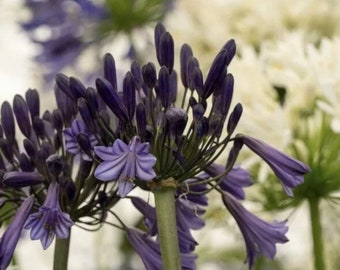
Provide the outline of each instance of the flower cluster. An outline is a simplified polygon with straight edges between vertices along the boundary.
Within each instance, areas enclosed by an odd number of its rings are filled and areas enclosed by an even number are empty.
[[[97,228],[106,223],[108,214],[112,214],[118,223],[109,223],[126,232],[128,240],[141,258],[147,269],[160,269],[162,264],[162,249],[157,207],[132,194],[133,189],[156,193],[163,190],[173,190],[179,250],[183,269],[195,269],[195,248],[198,244],[190,232],[204,227],[203,215],[208,204],[207,192],[217,192],[221,197],[223,203],[236,221],[245,239],[249,269],[253,267],[256,256],[260,254],[273,258],[276,252],[276,243],[286,243],[286,221],[268,223],[251,214],[239,202],[245,198],[244,188],[252,184],[249,174],[235,163],[241,148],[245,145],[266,162],[278,177],[286,193],[292,197],[292,189],[302,183],[304,174],[310,171],[308,166],[289,157],[255,138],[241,134],[233,135],[242,114],[242,104],[231,106],[234,87],[234,78],[228,71],[228,67],[236,52],[235,40],[229,40],[218,53],[212,63],[208,74],[204,77],[198,61],[189,45],[183,44],[180,54],[180,77],[183,86],[179,87],[177,73],[174,69],[174,40],[162,24],[157,24],[154,35],[157,58],[160,68],[150,62],[142,66],[135,61],[124,77],[121,92],[117,85],[115,60],[109,53],[104,57],[104,76],[96,79],[96,88],[87,87],[78,79],[60,74],[56,77],[55,95],[58,109],[40,114],[38,93],[34,90],[28,90],[25,97],[15,96],[12,107],[7,101],[1,105],[0,163],[1,175],[1,205],[11,205],[11,210],[0,214],[0,222],[15,216],[0,241],[0,254],[7,267],[22,228],[31,229],[31,240],[40,240],[44,249],[48,248],[54,238],[68,238],[70,227],[75,224]],[[124,223],[114,207],[121,200],[130,200],[132,204],[144,217],[144,228],[135,228]],[[15,122],[24,136],[22,143],[17,141]],[[224,166],[215,162],[222,154],[228,157]],[[12,231],[11,241],[4,241]]]

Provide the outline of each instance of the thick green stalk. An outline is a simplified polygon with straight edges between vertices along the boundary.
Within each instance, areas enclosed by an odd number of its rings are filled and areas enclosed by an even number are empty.
[[[319,199],[317,198],[311,198],[307,201],[309,202],[310,213],[311,225],[312,232],[314,260],[314,269],[317,270],[325,270],[324,256],[322,231],[320,214],[319,203]]]
[[[163,188],[154,190],[155,204],[156,210],[157,226],[158,230],[161,253],[162,261],[162,270],[181,270],[181,260],[179,250],[179,245],[177,232],[177,228],[175,206],[175,188],[171,187],[163,187]]]
[[[67,239],[60,239],[56,238],[54,254],[54,257],[53,270],[67,270],[68,268],[68,264],[69,248],[70,242],[71,230]]]

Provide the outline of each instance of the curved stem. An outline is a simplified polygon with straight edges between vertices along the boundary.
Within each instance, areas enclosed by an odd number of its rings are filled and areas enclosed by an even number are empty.
[[[319,205],[319,199],[317,198],[311,198],[308,200],[310,211],[311,226],[312,232],[313,245],[314,269],[317,270],[325,270],[324,256],[323,243],[322,229],[321,225],[321,221]]]
[[[165,188],[154,190],[153,191],[155,199],[156,212],[157,224],[162,260],[163,270],[181,270],[181,261],[179,249],[179,245],[177,231],[176,213],[175,206],[175,188],[169,187],[165,187]]]
[[[70,242],[71,230],[70,230],[68,238],[64,239],[60,239],[56,238],[54,254],[53,270],[67,270],[68,268],[68,262],[69,248]]]

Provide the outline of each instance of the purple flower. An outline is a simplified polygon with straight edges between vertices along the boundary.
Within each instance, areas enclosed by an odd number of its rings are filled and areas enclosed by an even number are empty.
[[[0,239],[0,270],[5,270],[9,264],[18,241],[23,227],[29,214],[34,202],[34,197],[29,197],[25,199],[17,211],[15,216]]]
[[[162,269],[162,264],[159,243],[153,240],[141,231],[137,229],[129,228],[127,230],[127,236],[128,240],[136,252],[142,260],[146,269],[149,270],[157,270]],[[195,261],[196,257],[194,254],[184,253],[186,254],[180,254],[182,263],[182,269],[188,270],[192,269],[196,269]]]
[[[46,199],[39,211],[30,215],[25,225],[25,229],[31,229],[30,235],[32,240],[40,239],[43,249],[47,249],[52,242],[55,236],[63,239],[68,237],[69,233],[69,228],[74,224],[70,217],[66,212],[62,212],[59,202],[59,196],[60,188],[58,182],[52,182],[49,187],[47,193]]]
[[[44,179],[44,178],[40,173],[36,172],[27,172],[9,171],[11,172],[6,172],[3,177],[3,181],[2,182],[5,186],[19,188],[31,186],[36,185],[43,183]]]
[[[219,183],[220,188],[225,191],[232,195],[236,198],[242,201],[245,197],[245,193],[243,189],[245,187],[251,186],[253,184],[248,172],[245,170],[239,167],[233,167],[227,175],[222,178]],[[215,177],[224,172],[225,168],[221,165],[213,163],[208,167],[205,169],[208,174],[212,177]]]
[[[61,69],[70,64],[73,64],[81,53],[92,42],[85,37],[89,32],[94,32],[97,24],[107,17],[104,7],[87,0],[77,0],[73,1],[63,0],[56,1],[52,0],[44,0],[40,1],[30,0],[25,0],[25,5],[29,8],[32,13],[31,19],[21,24],[22,28],[29,34],[30,39],[41,47],[41,52],[35,59],[44,66],[45,76],[47,80],[51,80]],[[49,31],[49,36],[36,34],[41,28]]]
[[[286,221],[279,222],[275,221],[271,223],[265,222],[246,210],[235,198],[226,194],[223,194],[222,197],[223,202],[229,211],[236,221],[244,238],[245,244],[246,244],[247,254],[246,263],[247,261],[250,269],[253,267],[254,261],[257,255],[261,254],[269,258],[273,259],[276,253],[275,243],[284,243],[288,241],[287,237],[285,235],[289,228],[286,225]]]
[[[69,152],[75,155],[77,154],[81,154],[81,155],[84,160],[90,161],[93,159],[85,152],[84,152],[79,143],[79,139],[83,137],[79,137],[80,134],[86,135],[92,147],[96,145],[97,145],[98,142],[94,135],[89,131],[83,121],[77,119],[75,120],[74,120],[70,128],[66,128],[63,133],[64,134],[66,149]]]
[[[304,164],[304,163],[290,157],[270,146],[261,141],[249,136],[242,136],[242,140],[245,145],[258,155],[270,166],[274,173],[280,180],[284,190],[288,196],[293,196],[293,193],[291,189],[303,183],[303,175],[307,173],[311,170],[308,165]]]
[[[99,164],[94,174],[97,179],[104,181],[110,181],[118,179],[118,193],[121,197],[125,197],[130,192],[133,187],[135,178],[146,181],[152,180],[156,175],[153,168],[156,162],[156,157],[149,153],[149,143],[141,143],[139,136],[134,136],[127,146],[122,140],[118,139],[115,141],[111,147],[99,146],[94,147],[95,153],[104,161]]]

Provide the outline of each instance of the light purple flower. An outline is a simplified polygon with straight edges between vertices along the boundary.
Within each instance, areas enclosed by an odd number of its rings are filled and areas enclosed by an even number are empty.
[[[68,213],[62,212],[59,202],[59,198],[60,188],[58,182],[52,182],[48,189],[46,198],[44,204],[40,208],[38,212],[34,213],[29,216],[24,228],[27,229],[31,229],[30,235],[32,240],[40,239],[43,249],[47,249],[52,242],[55,236],[59,238],[64,239],[68,237],[69,233],[69,228],[74,224]]]
[[[269,258],[273,259],[276,253],[276,243],[284,243],[288,241],[287,237],[285,235],[289,229],[286,225],[286,221],[280,221],[282,222],[275,221],[271,223],[265,222],[246,210],[234,197],[225,193],[222,197],[223,202],[236,221],[243,236],[246,245],[247,253],[246,263],[247,261],[250,269],[252,268],[256,257],[261,254]]]
[[[86,154],[80,146],[77,139],[79,134],[83,134],[86,135],[92,147],[96,145],[97,145],[98,142],[94,135],[88,130],[84,122],[80,120],[77,119],[72,122],[72,124],[70,128],[66,128],[63,132],[65,141],[65,146],[67,151],[75,155],[80,154],[84,160],[90,161],[93,159],[87,154]]]
[[[243,189],[245,187],[251,186],[253,183],[247,171],[239,167],[233,167],[227,175],[220,180],[219,184],[220,188],[225,191],[232,195],[239,200],[243,200],[245,197],[245,193]],[[215,177],[223,173],[225,169],[224,166],[214,163],[208,167],[204,170],[212,177]]]
[[[129,228],[127,230],[127,237],[129,242],[133,248],[142,260],[146,269],[147,270],[157,270],[162,269],[162,263],[159,243],[150,238],[143,232],[137,229]],[[196,269],[195,258],[197,257],[193,254],[185,253],[181,253],[182,269],[187,270],[192,270]]]
[[[22,231],[24,225],[29,214],[34,202],[34,197],[29,197],[24,200],[20,207],[18,209],[15,216],[0,239],[0,270],[5,270],[9,264],[11,260],[16,246]]]
[[[139,136],[134,136],[127,146],[122,140],[118,139],[115,141],[111,147],[99,146],[94,147],[95,152],[103,161],[98,166],[94,174],[97,179],[104,181],[118,180],[118,193],[121,197],[125,197],[130,192],[134,185],[134,181],[137,177],[140,180],[148,181],[153,179],[156,175],[153,167],[156,162],[156,157],[149,153],[149,143],[141,143]]]
[[[303,183],[303,176],[311,170],[308,165],[304,164],[304,163],[290,157],[261,141],[249,136],[242,136],[242,140],[245,145],[255,153],[261,157],[271,168],[276,176],[280,179],[282,186],[284,190],[288,196],[293,196],[292,188],[294,188]]]

